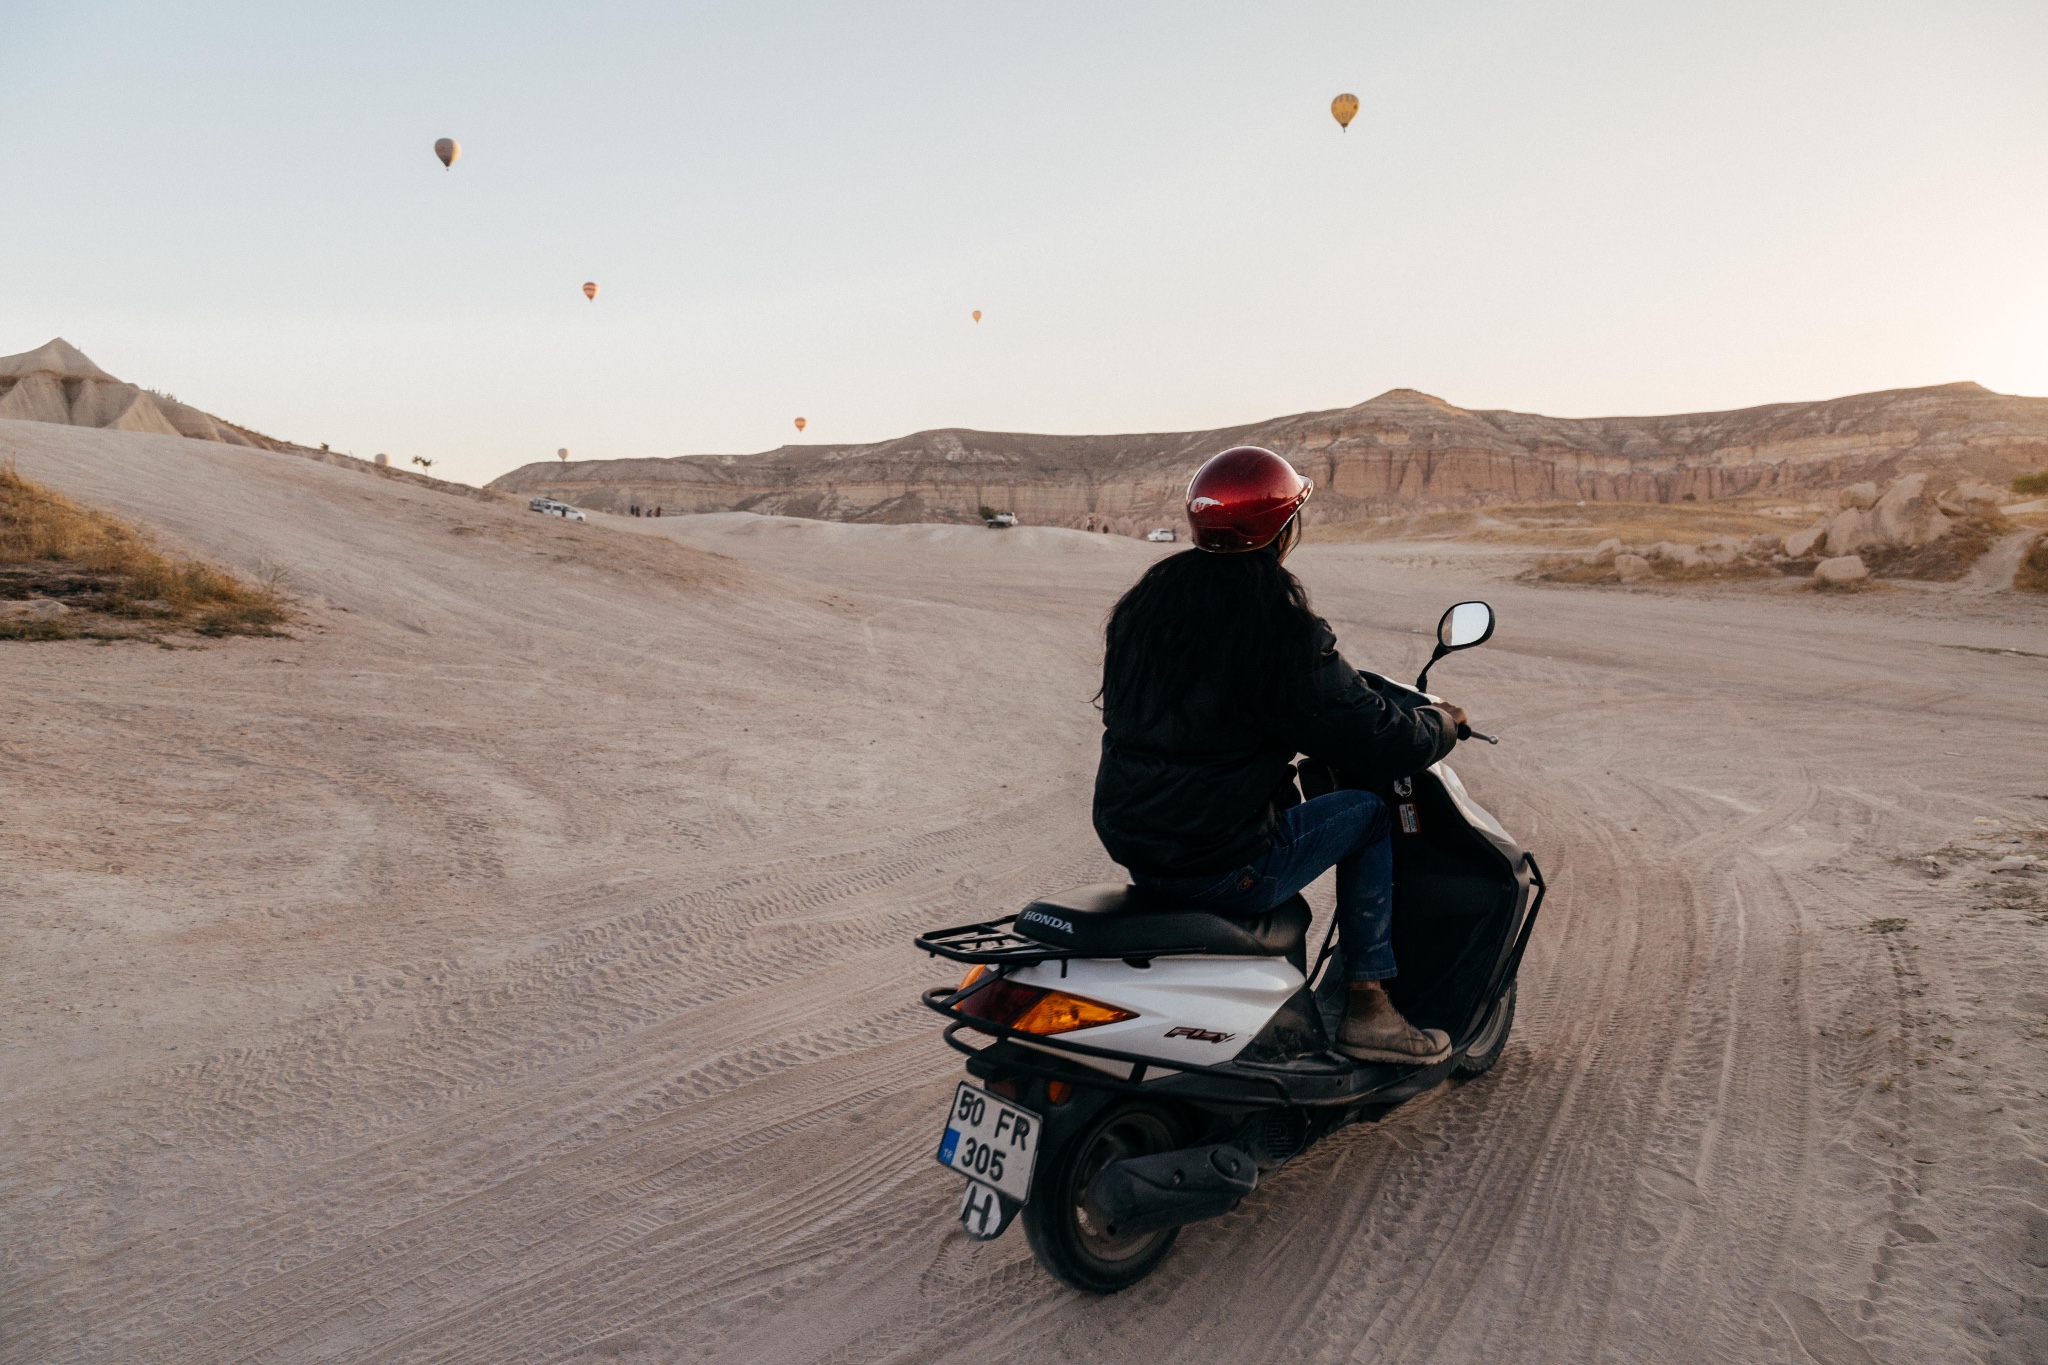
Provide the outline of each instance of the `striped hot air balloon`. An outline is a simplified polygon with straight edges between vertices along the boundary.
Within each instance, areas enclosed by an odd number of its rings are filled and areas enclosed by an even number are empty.
[[[794,426],[799,433],[803,432],[807,426],[807,419],[800,416],[794,419]]]
[[[1343,93],[1334,98],[1330,106],[1332,115],[1340,125],[1340,130],[1348,130],[1348,125],[1359,111],[1360,103],[1355,94]]]
[[[582,287],[582,291],[587,299],[594,301],[599,291],[599,286],[594,282],[586,282]]]

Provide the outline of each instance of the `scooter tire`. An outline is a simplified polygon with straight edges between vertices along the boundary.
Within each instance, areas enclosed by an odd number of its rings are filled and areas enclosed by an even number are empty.
[[[1048,1153],[1019,1219],[1036,1260],[1051,1276],[1076,1289],[1106,1295],[1125,1289],[1151,1274],[1178,1237],[1179,1227],[1124,1238],[1113,1237],[1091,1195],[1097,1175],[1111,1161],[1172,1150],[1181,1145],[1181,1125],[1173,1112],[1148,1100],[1128,1100],[1114,1103]]]
[[[1514,1020],[1517,990],[1517,984],[1511,981],[1500,996],[1470,1048],[1453,1066],[1453,1074],[1460,1079],[1471,1079],[1486,1073],[1495,1065],[1504,1050]]]

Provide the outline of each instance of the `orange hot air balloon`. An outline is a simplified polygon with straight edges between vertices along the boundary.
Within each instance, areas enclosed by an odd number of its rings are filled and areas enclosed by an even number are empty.
[[[799,433],[803,432],[807,426],[807,419],[800,417],[794,419],[795,427]]]
[[[983,315],[981,310],[977,309],[972,311],[972,318],[977,323],[981,320]]]
[[[587,299],[594,301],[599,291],[599,286],[594,282],[586,282],[582,287],[582,291]]]
[[[460,144],[454,139],[444,137],[435,141],[434,152],[446,168],[452,168],[452,164],[461,154]]]
[[[1330,106],[1332,115],[1340,125],[1340,130],[1346,130],[1360,108],[1360,102],[1354,94],[1344,93],[1334,98]]]

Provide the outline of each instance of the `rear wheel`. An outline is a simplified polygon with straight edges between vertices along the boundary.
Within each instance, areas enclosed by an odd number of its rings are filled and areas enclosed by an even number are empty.
[[[1503,1051],[1513,1023],[1517,990],[1516,982],[1510,982],[1495,1003],[1478,1035],[1454,1065],[1455,1076],[1468,1079],[1484,1074],[1494,1066]]]
[[[1037,1262],[1049,1273],[1074,1288],[1097,1293],[1114,1293],[1142,1279],[1164,1258],[1178,1234],[1178,1228],[1118,1237],[1094,1199],[1094,1185],[1102,1170],[1113,1161],[1172,1150],[1179,1145],[1180,1128],[1171,1112],[1141,1099],[1112,1105],[1048,1155],[1020,1217]]]

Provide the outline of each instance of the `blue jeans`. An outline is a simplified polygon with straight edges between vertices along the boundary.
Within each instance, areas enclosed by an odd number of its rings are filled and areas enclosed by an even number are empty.
[[[1208,909],[1235,915],[1255,915],[1274,908],[1334,866],[1337,871],[1337,910],[1345,978],[1352,982],[1381,981],[1398,975],[1391,943],[1392,895],[1391,823],[1387,808],[1377,796],[1365,791],[1338,790],[1286,810],[1270,850],[1246,866],[1224,873],[1185,878],[1159,878],[1133,872],[1133,882]]]

